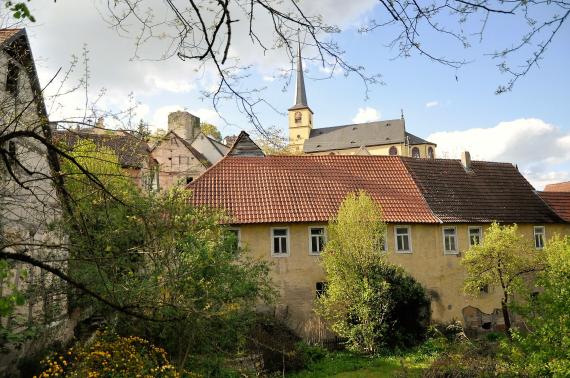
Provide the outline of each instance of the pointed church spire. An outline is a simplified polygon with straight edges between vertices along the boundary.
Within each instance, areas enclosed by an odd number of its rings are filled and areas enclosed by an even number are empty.
[[[292,108],[308,108],[307,100],[304,81],[301,51],[300,38],[298,42],[297,63],[297,71],[296,84],[295,103]]]

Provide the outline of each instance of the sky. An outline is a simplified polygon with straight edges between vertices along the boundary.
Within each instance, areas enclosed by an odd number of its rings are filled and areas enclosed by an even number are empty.
[[[474,159],[514,163],[536,189],[542,189],[546,183],[570,180],[570,76],[567,71],[570,60],[570,23],[564,23],[540,64],[519,80],[511,92],[495,95],[495,89],[510,78],[497,69],[498,61],[489,57],[489,53],[509,46],[520,39],[527,27],[520,19],[505,17],[490,20],[482,40],[473,36],[469,48],[427,30],[422,32],[422,47],[449,57],[466,59],[469,63],[458,69],[447,67],[417,54],[404,58],[395,58],[398,51],[387,46],[397,31],[394,27],[382,28],[373,33],[358,33],[360,25],[386,16],[375,0],[322,0],[318,2],[300,1],[306,12],[320,13],[327,22],[339,25],[342,31],[332,37],[346,53],[346,60],[365,67],[368,73],[381,73],[384,84],[371,86],[367,94],[361,80],[355,76],[329,70],[313,62],[305,62],[305,75],[308,103],[314,113],[314,128],[397,118],[404,112],[407,131],[438,144],[438,157],[458,158],[463,150],[468,150]],[[29,3],[37,22],[26,25],[41,83],[45,86],[61,67],[59,74],[46,92],[57,89],[74,56],[81,58],[83,49],[88,49],[89,85],[88,94],[90,101],[101,96],[97,106],[111,110],[123,108],[134,101],[138,104],[132,119],[142,119],[154,128],[166,128],[168,112],[184,109],[217,126],[224,135],[232,135],[244,130],[252,132],[253,128],[233,101],[222,102],[217,113],[208,99],[201,92],[214,84],[211,68],[197,69],[196,64],[176,58],[159,59],[169,47],[168,42],[160,39],[149,42],[135,53],[134,25],[129,31],[117,31],[108,22],[105,0],[60,0],[56,2],[36,0]],[[242,85],[265,89],[260,96],[271,105],[259,109],[258,114],[264,127],[276,127],[286,131],[287,123],[286,111],[293,103],[294,86],[290,77],[278,78],[280,70],[290,68],[290,63],[283,53],[261,54],[252,47],[248,38],[240,38],[232,46],[231,53],[252,67]],[[52,119],[82,109],[87,94],[80,88],[50,106]],[[64,86],[71,87],[79,83],[83,68],[81,62],[66,80]],[[159,13],[164,11],[162,0],[145,0]],[[271,27],[267,20],[259,19],[260,29]],[[444,17],[441,21],[457,26],[455,20]],[[514,66],[526,56],[520,55],[512,59]],[[538,15],[549,17],[548,9]]]

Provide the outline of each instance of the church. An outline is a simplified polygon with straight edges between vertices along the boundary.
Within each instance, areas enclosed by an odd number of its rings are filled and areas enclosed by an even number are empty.
[[[434,159],[436,144],[425,140],[406,131],[406,126],[403,114],[399,119],[345,125],[322,128],[314,128],[313,117],[313,112],[308,105],[303,72],[301,50],[299,44],[296,78],[295,103],[288,111],[289,145],[292,153],[319,155],[329,154],[342,155],[387,155]]]

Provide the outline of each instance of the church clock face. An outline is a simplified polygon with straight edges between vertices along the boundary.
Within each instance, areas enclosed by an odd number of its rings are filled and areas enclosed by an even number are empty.
[[[301,112],[297,111],[296,113],[295,111],[294,118],[296,123],[300,123],[302,118],[302,116]]]

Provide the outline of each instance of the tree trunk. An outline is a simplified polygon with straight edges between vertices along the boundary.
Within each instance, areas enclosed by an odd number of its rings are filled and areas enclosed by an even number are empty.
[[[505,328],[505,333],[509,340],[513,339],[512,338],[511,331],[511,324],[510,317],[508,309],[507,304],[508,297],[506,295],[501,301],[501,307],[503,315]]]

